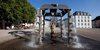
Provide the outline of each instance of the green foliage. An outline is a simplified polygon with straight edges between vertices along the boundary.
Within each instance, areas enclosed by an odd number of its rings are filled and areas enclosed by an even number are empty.
[[[2,19],[6,21],[6,22],[10,21],[12,23],[27,22],[34,22],[35,14],[35,8],[31,6],[31,4],[26,0],[0,0],[0,19]]]

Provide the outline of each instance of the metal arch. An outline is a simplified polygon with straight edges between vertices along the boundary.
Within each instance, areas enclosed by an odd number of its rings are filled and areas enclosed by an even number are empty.
[[[62,17],[67,13],[72,10],[68,7],[68,6],[60,4],[44,4],[46,5],[42,5],[40,9],[41,11],[42,9],[42,14],[44,17],[47,16],[53,16],[58,17]],[[44,11],[48,10],[49,8],[50,12],[46,12]],[[57,9],[61,10],[61,12],[57,12]],[[54,13],[54,15],[51,14]]]
[[[60,4],[44,4],[46,5],[42,5],[40,9],[40,10],[51,9],[65,9],[70,10],[70,8],[68,6]]]
[[[39,43],[42,44],[42,42],[44,35],[44,27],[45,29],[44,25],[45,25],[44,23],[43,25],[43,33],[40,31],[42,31],[41,28],[42,23],[41,22],[41,17],[44,17],[42,18],[45,19],[45,15],[46,16],[59,17],[57,16],[63,17],[67,12],[68,14],[68,33],[67,37],[69,38],[67,38],[68,40],[67,39],[69,45],[71,42],[71,38],[73,37],[70,37],[72,31],[69,30],[72,30],[70,26],[72,25],[72,22],[70,21],[72,17],[70,12],[71,10],[68,6],[59,4],[60,5],[56,4],[46,4],[44,5],[40,8],[38,12],[39,14],[38,18],[39,16],[40,18],[39,22],[40,21],[39,27],[40,25],[39,34],[40,34],[39,39]],[[61,12],[57,12],[57,9],[61,10]],[[46,12],[47,9],[51,10],[49,11],[51,12]],[[44,21],[43,19],[43,23],[45,22]],[[52,15],[52,13],[53,13],[53,14]],[[52,36],[53,36],[53,35],[52,34]]]

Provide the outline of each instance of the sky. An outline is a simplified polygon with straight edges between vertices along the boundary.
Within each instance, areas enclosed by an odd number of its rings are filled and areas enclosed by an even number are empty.
[[[95,17],[100,15],[100,0],[28,0],[31,4],[32,6],[36,8],[36,9],[41,7],[42,5],[47,4],[64,4],[68,6],[73,10],[71,12],[72,14],[76,11],[82,11],[87,12],[92,15],[92,19],[96,18]]]

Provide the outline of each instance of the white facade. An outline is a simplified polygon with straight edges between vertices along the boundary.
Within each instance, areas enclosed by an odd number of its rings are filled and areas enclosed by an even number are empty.
[[[82,12],[78,12],[79,13],[81,14],[78,14],[74,15],[76,28],[92,28],[92,22],[91,15],[88,15],[88,12],[85,16],[85,14],[82,14]],[[85,12],[83,12],[83,13],[87,13]]]
[[[73,26],[71,27],[80,28],[92,28],[92,20],[91,15],[86,12],[82,12],[78,11],[79,12],[75,12],[73,15],[72,22],[73,20]],[[63,20],[64,22],[65,27],[68,27],[68,18],[67,18]]]

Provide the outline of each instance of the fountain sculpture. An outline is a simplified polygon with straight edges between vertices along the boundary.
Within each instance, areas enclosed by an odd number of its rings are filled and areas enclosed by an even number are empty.
[[[70,12],[71,10],[68,6],[60,4],[47,4],[43,5],[39,10],[38,8],[36,16],[39,17],[39,32],[36,34],[39,34],[35,37],[35,41],[34,39],[33,35],[34,37],[33,33],[31,37],[31,42],[33,43],[37,43],[37,46],[38,45],[42,45],[43,43],[43,41],[45,37],[45,17],[47,16],[51,16],[52,18],[57,17],[61,17],[61,21],[60,19],[61,23],[61,29],[60,27],[61,31],[60,34],[60,38],[63,38],[63,36],[66,36],[66,40],[67,46],[72,46],[72,45],[77,43],[79,41],[77,36],[75,26],[74,19]],[[49,39],[53,42],[54,42],[57,36],[55,32],[56,25],[55,24],[53,20],[51,23],[51,35],[50,33],[51,39]],[[64,27],[63,26],[63,22],[62,24],[63,17],[66,13],[68,16],[68,28]],[[58,9],[62,12],[57,12],[57,10]],[[46,10],[50,10],[50,12],[46,12]],[[36,45],[36,44],[32,44],[35,45]],[[42,20],[43,17],[43,21]],[[43,24],[41,23],[43,22]],[[67,31],[69,32],[66,32]]]

